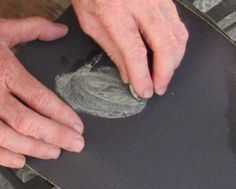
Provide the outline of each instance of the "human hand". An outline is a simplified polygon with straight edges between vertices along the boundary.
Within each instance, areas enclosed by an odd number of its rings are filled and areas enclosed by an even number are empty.
[[[55,40],[66,35],[68,28],[60,24],[56,24],[37,17],[19,20],[9,20],[1,19],[0,22],[0,165],[15,168],[23,167],[25,163],[25,156],[30,156],[42,159],[54,159],[58,158],[61,148],[71,151],[79,152],[83,149],[84,141],[82,136],[83,130],[83,126],[82,122],[75,112],[58,98],[56,95],[45,87],[31,75],[24,68],[9,49],[19,43],[30,41],[35,39],[39,39],[45,41]]]
[[[162,95],[166,92],[169,83],[173,75],[175,70],[179,65],[185,52],[186,44],[188,37],[188,33],[183,23],[181,22],[174,4],[171,0],[131,0],[127,1],[123,0],[72,0],[76,12],[82,29],[96,41],[107,53],[119,69],[122,79],[126,83],[130,82],[138,95],[144,98],[150,98],[153,94],[153,88],[157,94]],[[153,72],[151,76],[148,66],[147,55],[147,50],[144,44],[144,39],[153,51]]]

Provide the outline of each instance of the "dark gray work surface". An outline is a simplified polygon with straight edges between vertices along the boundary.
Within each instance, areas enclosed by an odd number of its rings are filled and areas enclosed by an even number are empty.
[[[163,97],[154,96],[148,103],[147,107],[141,114],[125,119],[112,120],[99,118],[84,114],[80,114],[86,127],[85,131],[86,149],[80,154],[76,154],[64,152],[58,161],[45,161],[33,159],[28,159],[28,164],[40,173],[64,189],[172,189],[236,189],[236,183],[236,52],[236,48],[206,24],[181,6],[180,11],[190,33],[190,38],[186,54],[181,67],[177,72],[167,94]],[[89,52],[99,48],[91,40],[84,35],[78,27],[71,8],[60,20],[69,25],[71,29],[69,35],[64,39],[49,43],[41,42],[35,42],[24,47],[18,54],[19,58],[30,72],[51,89],[55,88],[54,78],[57,74],[64,73],[75,69],[75,64],[79,67],[79,59],[86,59]]]

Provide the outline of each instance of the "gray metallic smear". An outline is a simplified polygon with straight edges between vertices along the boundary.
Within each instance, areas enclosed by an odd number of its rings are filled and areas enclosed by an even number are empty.
[[[65,99],[70,106],[78,112],[85,112],[97,116],[105,118],[121,118],[131,116],[139,113],[145,108],[147,101],[143,100],[139,101],[132,96],[127,85],[124,85],[121,80],[118,72],[115,68],[106,66],[102,67],[94,66],[97,64],[96,59],[100,58],[95,56],[95,60],[79,69],[75,72],[62,75],[56,77],[56,89],[59,94]]]

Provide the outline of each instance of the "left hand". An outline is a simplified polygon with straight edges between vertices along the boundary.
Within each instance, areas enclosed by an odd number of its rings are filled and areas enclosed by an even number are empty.
[[[0,165],[13,168],[20,168],[24,166],[26,160],[25,156],[30,156],[42,159],[58,159],[62,148],[69,151],[80,152],[84,146],[84,140],[82,135],[83,131],[83,123],[76,113],[67,105],[63,102],[51,91],[44,86],[31,75],[21,64],[10,49],[17,44],[37,39],[45,41],[51,41],[62,37],[67,34],[68,28],[63,25],[50,22],[42,18],[37,17],[15,20],[10,20],[4,19],[0,20]]]

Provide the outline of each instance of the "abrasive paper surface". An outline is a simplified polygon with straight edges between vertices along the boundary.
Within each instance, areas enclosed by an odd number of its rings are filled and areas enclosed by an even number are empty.
[[[56,89],[59,94],[64,98],[71,107],[79,113],[84,112],[97,116],[107,118],[122,118],[131,116],[139,113],[145,108],[147,100],[138,100],[133,97],[129,89],[128,85],[123,84],[118,71],[115,67],[107,66],[98,67],[102,57],[104,53],[102,53],[93,57],[92,61],[87,63],[81,68],[74,72],[61,75],[58,75],[55,80],[56,80]]]
[[[43,175],[64,189],[72,189],[76,188],[85,189],[142,189],[146,188],[155,189],[207,189],[211,188],[218,189],[235,189],[236,162],[235,158],[236,150],[236,120],[235,116],[236,108],[236,54],[235,47],[201,20],[183,8],[179,6],[181,15],[190,33],[190,38],[185,57],[169,87],[167,94],[162,97],[154,96],[140,114],[123,119],[106,119],[80,113],[85,126],[85,135],[86,146],[83,152],[79,154],[64,152],[58,161],[44,161],[33,159],[28,159],[28,164]],[[18,56],[30,72],[51,89],[55,90],[55,79],[57,75],[70,73],[84,66],[85,60],[93,50],[100,50],[98,46],[78,28],[76,19],[71,8],[64,16],[61,21],[68,24],[71,32],[64,39],[49,43],[35,42],[24,47]]]

